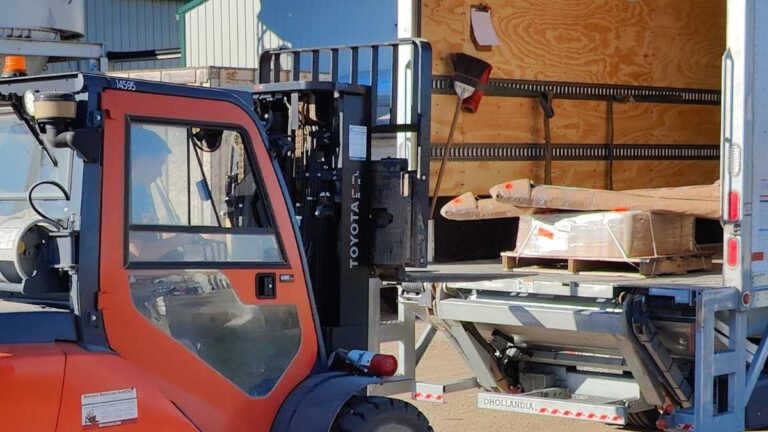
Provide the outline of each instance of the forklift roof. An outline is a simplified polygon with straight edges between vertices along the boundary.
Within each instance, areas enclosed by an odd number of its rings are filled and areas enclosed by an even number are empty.
[[[85,73],[68,73],[64,74],[42,75],[37,76],[0,79],[0,100],[12,94],[20,96],[27,90],[68,92],[75,94],[91,90],[113,89],[137,92],[190,97],[202,99],[212,99],[229,101],[236,104],[249,111],[253,110],[250,103],[252,93],[233,89],[219,89],[168,83],[107,76],[99,74]]]

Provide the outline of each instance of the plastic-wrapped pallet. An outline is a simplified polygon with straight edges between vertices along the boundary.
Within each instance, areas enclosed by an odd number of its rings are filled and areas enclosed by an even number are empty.
[[[690,216],[651,213],[640,211],[612,211],[608,212],[591,212],[540,214],[520,217],[517,245],[514,255],[521,256],[590,259],[615,259],[683,254],[696,251],[694,231],[695,218]]]

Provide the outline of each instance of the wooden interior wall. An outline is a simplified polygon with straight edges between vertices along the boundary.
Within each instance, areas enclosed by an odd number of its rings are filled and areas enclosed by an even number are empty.
[[[433,49],[433,74],[452,75],[448,53],[463,52],[485,59],[494,66],[491,78],[503,78],[715,89],[720,88],[720,59],[725,47],[725,0],[682,1],[678,0],[486,0],[492,11],[495,29],[502,43],[490,52],[478,52],[470,40],[469,7],[480,2],[469,0],[422,0],[422,36],[431,42]],[[614,103],[614,140],[615,144],[717,144],[719,140],[719,106],[634,103]],[[536,100],[520,98],[485,97],[476,114],[462,114],[455,135],[455,144],[544,143],[542,114]],[[718,161],[615,161],[614,166],[614,189],[661,186],[678,186],[714,182],[718,176]],[[454,195],[468,191],[486,195],[490,186],[514,178],[526,177],[543,181],[543,162],[485,161],[452,161],[447,168],[441,195]],[[552,143],[605,144],[607,140],[606,103],[597,101],[554,100],[555,117],[551,121]],[[554,184],[591,187],[604,187],[606,162],[561,162],[553,162],[553,180]],[[454,95],[432,95],[432,144],[439,145],[446,141],[455,103]],[[439,162],[431,163],[433,186]]]

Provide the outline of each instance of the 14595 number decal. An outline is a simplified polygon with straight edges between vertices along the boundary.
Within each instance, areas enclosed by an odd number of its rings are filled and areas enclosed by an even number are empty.
[[[135,91],[136,89],[136,84],[134,81],[126,80],[116,80],[115,82],[115,86],[117,89],[129,91]]]

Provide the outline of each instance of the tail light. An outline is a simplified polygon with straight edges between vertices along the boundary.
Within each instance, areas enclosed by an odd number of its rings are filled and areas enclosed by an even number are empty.
[[[354,366],[355,368],[364,372],[370,375],[379,376],[392,376],[397,372],[398,366],[397,360],[394,356],[374,353],[369,351],[356,350],[352,350],[346,353],[347,362]]]
[[[372,375],[381,376],[393,376],[397,372],[398,366],[397,360],[394,356],[379,354],[375,354],[371,360],[369,371]]]
[[[669,429],[669,425],[668,421],[666,417],[662,416],[657,420],[655,425],[658,430],[665,431]]]
[[[736,268],[739,262],[739,245],[738,238],[734,237],[730,237],[727,241],[726,261],[729,268]]]
[[[751,303],[752,297],[750,292],[746,292],[742,294],[742,305],[745,306],[749,306]]]
[[[728,207],[727,218],[728,222],[734,222],[738,220],[740,215],[740,198],[739,193],[735,191],[730,191],[728,197]]]

